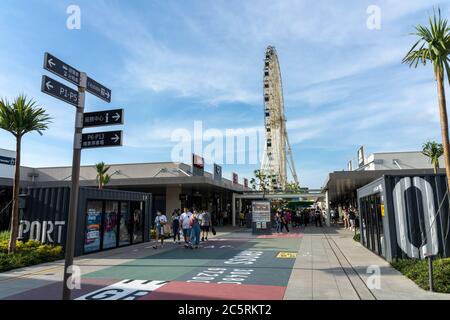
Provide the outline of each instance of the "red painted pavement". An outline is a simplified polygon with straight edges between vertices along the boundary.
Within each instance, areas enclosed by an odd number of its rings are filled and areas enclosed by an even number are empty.
[[[261,235],[256,237],[259,238],[265,238],[269,239],[276,238],[302,238],[303,236],[303,234],[301,233],[278,233],[280,234],[275,233],[271,235]]]
[[[183,282],[173,281],[168,283],[149,294],[139,299],[140,300],[281,300],[283,299],[286,287],[282,286],[247,285],[207,283],[203,283]]]

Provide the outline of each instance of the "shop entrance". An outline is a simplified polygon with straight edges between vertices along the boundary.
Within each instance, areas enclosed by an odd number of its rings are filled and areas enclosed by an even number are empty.
[[[119,201],[97,200],[88,200],[86,207],[85,226],[84,253],[95,252],[127,245],[143,242],[144,218],[144,203],[137,201]]]
[[[361,231],[362,243],[368,248],[372,251],[381,256],[384,256],[385,252],[384,247],[385,246],[383,229],[382,212],[381,195],[378,193],[360,199],[360,204],[361,226]]]

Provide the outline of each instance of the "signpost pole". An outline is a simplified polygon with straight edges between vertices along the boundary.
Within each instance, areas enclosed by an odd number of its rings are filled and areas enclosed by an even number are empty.
[[[63,287],[63,300],[71,300],[71,290],[72,288],[69,280],[72,273],[72,269],[74,252],[76,227],[78,206],[79,181],[81,153],[81,140],[83,125],[83,119],[85,100],[85,94],[87,77],[85,72],[80,72],[80,83],[78,87],[79,98],[76,110],[75,129],[74,140],[71,185],[67,231],[65,247],[65,261]]]

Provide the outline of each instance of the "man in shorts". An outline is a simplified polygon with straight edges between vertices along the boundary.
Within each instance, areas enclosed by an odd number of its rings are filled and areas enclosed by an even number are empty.
[[[184,212],[181,214],[180,219],[181,226],[183,231],[183,235],[185,240],[185,243],[189,243],[191,227],[191,222],[190,224],[192,214],[189,210],[188,208],[184,208]]]
[[[200,217],[201,224],[202,236],[201,241],[207,241],[208,239],[208,235],[211,224],[211,216],[209,212],[205,209],[203,209],[201,214]]]

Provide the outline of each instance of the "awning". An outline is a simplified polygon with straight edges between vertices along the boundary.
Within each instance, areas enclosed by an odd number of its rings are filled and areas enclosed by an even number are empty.
[[[405,169],[399,170],[378,170],[356,171],[338,171],[330,173],[323,187],[324,191],[328,191],[328,198],[329,202],[339,203],[339,202],[343,203],[354,197],[355,197],[357,189],[362,187],[386,174],[400,174],[404,175],[413,174],[433,174],[433,169]],[[445,173],[444,168],[439,170]]]

